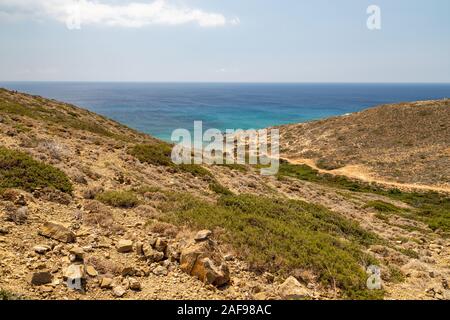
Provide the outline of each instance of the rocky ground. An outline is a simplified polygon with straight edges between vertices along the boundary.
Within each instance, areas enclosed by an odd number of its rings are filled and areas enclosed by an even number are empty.
[[[285,299],[289,298],[336,299],[340,297],[335,288],[326,287],[313,277],[286,276],[253,270],[242,255],[220,237],[221,230],[200,230],[188,224],[176,225],[166,223],[159,204],[166,202],[166,193],[182,192],[212,202],[218,197],[210,188],[208,182],[188,172],[174,172],[171,168],[142,162],[126,152],[130,145],[136,143],[151,143],[156,140],[84,110],[37,97],[1,90],[0,95],[0,142],[2,147],[22,151],[43,162],[58,168],[68,175],[74,187],[72,195],[49,189],[26,191],[14,188],[3,190],[0,201],[0,289],[16,296],[34,299]],[[263,177],[254,169],[243,171],[217,166],[207,168],[220,184],[237,194],[246,193],[302,200],[322,205],[374,232],[385,241],[385,245],[372,245],[367,251],[385,264],[381,269],[386,299],[450,299],[448,283],[450,276],[450,241],[438,231],[434,231],[422,222],[402,216],[384,220],[377,218],[377,211],[365,205],[370,201],[382,200],[400,207],[409,206],[381,195],[339,190],[325,185],[289,178]],[[138,193],[139,203],[128,208],[110,206],[94,199],[103,190],[137,190],[145,186],[150,191]],[[393,272],[387,265],[396,266],[405,278],[395,282]],[[20,109],[21,105],[33,106],[32,112]],[[47,110],[62,112],[63,118],[59,118]],[[65,116],[74,118],[69,122],[61,121]]]

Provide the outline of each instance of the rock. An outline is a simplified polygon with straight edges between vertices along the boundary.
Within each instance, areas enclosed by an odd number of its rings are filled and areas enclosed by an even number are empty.
[[[17,199],[15,200],[14,204],[19,205],[17,206],[21,206],[23,207],[27,205],[27,202],[24,195],[23,194],[19,194]]]
[[[71,289],[76,290],[82,290],[84,289],[85,275],[85,269],[84,265],[80,264],[71,264],[66,270],[64,274],[64,277],[67,282],[67,286]]]
[[[286,300],[297,299],[302,299],[306,298],[310,296],[309,292],[305,287],[300,284],[297,279],[291,276],[285,280],[285,282],[278,287],[278,292],[281,298]]]
[[[28,217],[28,208],[25,206],[21,207],[17,209],[13,206],[11,206],[5,209],[6,213],[5,220],[7,221],[11,221],[19,225],[25,223]]]
[[[264,300],[268,300],[269,297],[267,293],[265,292],[258,292],[253,295],[254,300],[260,300],[260,301]]]
[[[60,224],[56,222],[49,221],[44,224],[41,228],[38,233],[43,236],[46,237],[66,243],[70,243],[75,242],[75,234],[67,228]]]
[[[268,272],[265,272],[263,275],[263,279],[268,283],[273,283],[275,279],[275,276],[272,274]]]
[[[121,239],[116,245],[117,251],[121,253],[124,253],[131,252],[133,247],[133,241],[131,240],[127,240]]]
[[[162,266],[157,266],[153,271],[154,274],[158,276],[166,276],[168,273],[168,271],[166,267]]]
[[[129,266],[124,266],[126,267],[123,267],[121,271],[121,275],[124,277],[129,276],[131,276],[135,274],[135,271],[133,267]]]
[[[70,254],[74,255],[75,259],[74,261],[82,261],[84,258],[84,251],[81,247],[77,246],[74,246],[69,250]]]
[[[221,286],[229,282],[230,278],[229,269],[222,256],[216,252],[214,245],[210,242],[205,241],[193,243],[185,247],[181,253],[180,262],[180,267],[184,272],[197,277],[203,282],[207,284],[211,284],[217,286]]]
[[[150,245],[145,244],[143,247],[143,252],[146,259],[150,262],[158,262],[163,260],[164,258],[164,253],[153,249]]]
[[[89,277],[94,277],[98,276],[98,272],[96,270],[93,266],[88,265],[87,267],[86,265],[86,271],[87,275],[91,276]]]
[[[162,238],[158,238],[155,243],[154,245],[154,249],[157,251],[161,252],[165,252],[167,245],[168,245],[166,240]]]
[[[225,261],[233,261],[234,259],[234,255],[232,254],[225,254],[223,258],[224,258]]]
[[[196,235],[194,239],[196,240],[194,241],[204,241],[208,239],[212,233],[212,231],[208,230],[200,230]]]
[[[102,278],[102,279],[100,283],[100,287],[104,289],[110,289],[112,287],[113,279],[111,278],[106,277]]]
[[[37,245],[33,247],[33,250],[37,253],[41,254],[45,254],[47,252],[51,250],[51,248],[49,246],[45,245]]]
[[[130,278],[129,281],[129,286],[131,290],[135,291],[139,291],[141,290],[141,286],[140,282],[133,278]]]
[[[50,272],[45,271],[43,272],[34,272],[31,278],[31,284],[36,285],[44,285],[52,282],[53,278],[53,277]]]
[[[47,286],[45,285],[40,288],[42,292],[46,292],[47,293],[52,292],[54,288],[51,286]]]
[[[173,261],[179,261],[180,259],[181,252],[177,244],[169,244],[166,250],[166,257],[172,260]]]
[[[143,248],[143,243],[139,241],[137,242],[136,242],[135,246],[135,250],[136,254],[140,256],[144,255]]]
[[[68,194],[58,190],[49,187],[45,187],[45,188],[41,190],[37,190],[33,192],[33,196],[40,199],[61,204],[66,205],[70,204],[72,197]]]
[[[115,286],[113,289],[113,295],[120,298],[121,297],[123,297],[125,295],[126,291],[123,287],[119,285],[120,286]]]

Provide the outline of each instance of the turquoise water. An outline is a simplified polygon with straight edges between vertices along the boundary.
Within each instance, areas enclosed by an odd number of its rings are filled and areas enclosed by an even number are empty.
[[[106,116],[139,130],[168,141],[173,130],[178,128],[193,129],[194,120],[202,120],[204,129],[215,128],[222,130],[229,129],[257,129],[275,125],[300,122],[358,111],[379,104],[431,99],[439,99],[450,96],[450,84],[237,84],[167,83],[89,83],[49,82],[12,82],[0,83],[0,87],[4,87],[59,100],[77,105]]]

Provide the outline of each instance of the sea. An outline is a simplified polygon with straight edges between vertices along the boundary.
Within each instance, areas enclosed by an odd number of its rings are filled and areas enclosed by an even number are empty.
[[[87,82],[0,82],[0,87],[42,96],[73,104],[111,118],[130,127],[170,142],[173,130],[182,128],[193,131],[194,121],[203,121],[203,130],[214,128],[224,131],[228,129],[258,129],[276,125],[303,122],[351,113],[382,104],[434,99],[450,98],[450,84],[377,84],[289,83],[147,83]]]

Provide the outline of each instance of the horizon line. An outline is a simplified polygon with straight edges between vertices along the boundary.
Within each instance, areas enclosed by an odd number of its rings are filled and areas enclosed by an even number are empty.
[[[334,82],[304,81],[273,81],[275,82],[267,81],[131,81],[123,80],[125,81],[109,80],[0,80],[0,83],[118,83],[141,84],[433,84],[450,85],[450,82],[417,82],[409,81],[411,82],[392,81],[380,82],[382,81],[368,82],[338,81]]]

